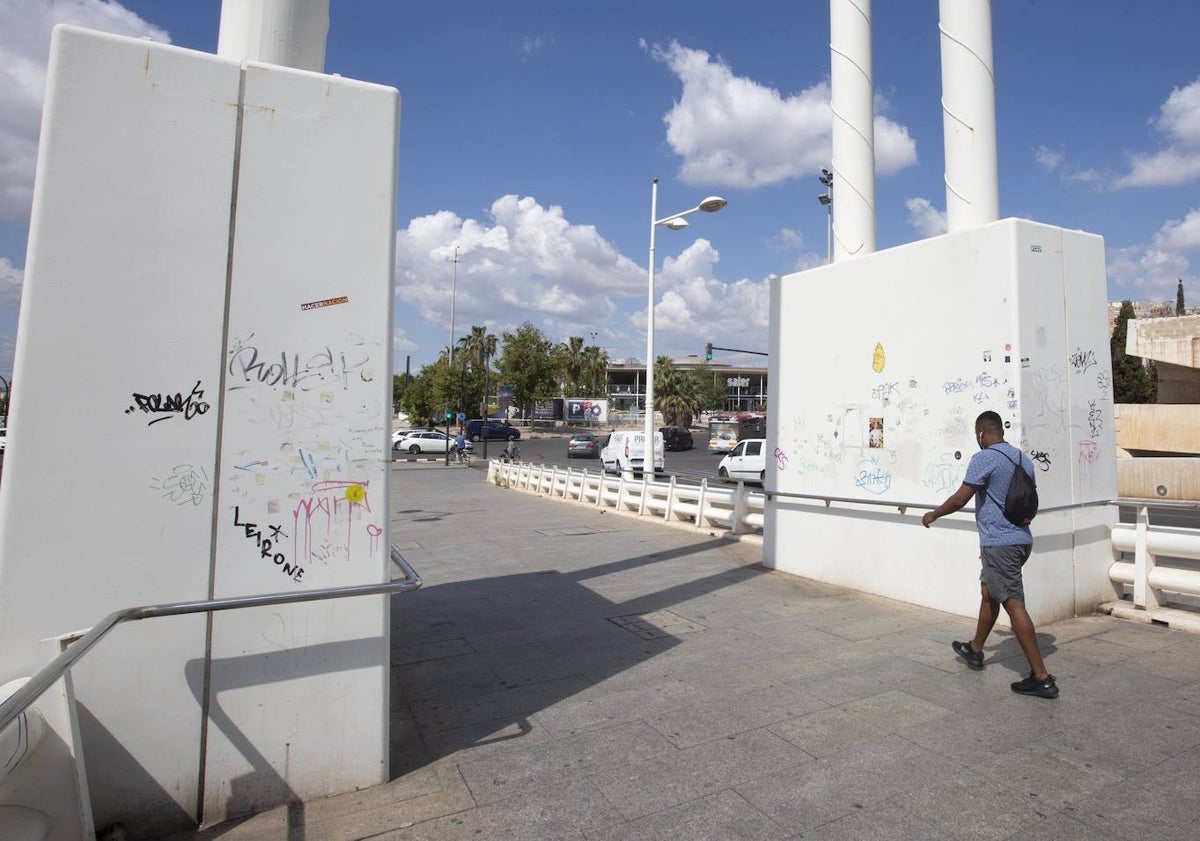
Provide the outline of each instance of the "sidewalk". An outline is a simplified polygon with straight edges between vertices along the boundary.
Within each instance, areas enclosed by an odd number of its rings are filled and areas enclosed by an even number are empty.
[[[949,641],[971,636],[972,621],[763,570],[758,548],[489,486],[482,469],[394,466],[392,539],[426,581],[423,590],[396,598],[393,607],[392,782],[369,790],[286,807],[187,837],[211,839],[701,839],[1021,838],[1046,839],[1196,838],[1200,813],[1200,637],[1092,615],[1040,628],[1044,652],[1063,693],[1056,701],[1015,696],[1007,684],[1024,676],[1025,664],[1014,639],[1004,632],[990,638],[985,671],[971,672],[953,656]],[[964,558],[963,586],[974,586],[973,558]]]

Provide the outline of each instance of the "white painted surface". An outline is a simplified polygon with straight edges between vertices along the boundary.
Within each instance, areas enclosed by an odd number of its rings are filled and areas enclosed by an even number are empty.
[[[143,604],[384,581],[388,544],[385,470],[390,399],[391,280],[398,101],[395,90],[265,65],[247,66],[228,330],[223,334],[242,66],[237,62],[145,41],[59,28],[52,51],[14,378],[27,385],[14,393],[0,502],[0,681],[31,673],[39,640],[89,626],[114,609]],[[97,826],[120,820],[161,835],[195,818],[201,762],[206,762],[208,818],[380,782],[387,773],[387,603],[360,599],[265,612],[219,615],[213,624],[211,692],[205,695],[205,617],[176,617],[120,626],[73,670]],[[241,522],[283,526],[290,565],[300,545],[309,549],[299,583],[232,520],[235,505]],[[292,528],[296,511],[312,511],[310,544]],[[202,707],[212,701],[207,755],[201,756]]]
[[[329,0],[222,0],[217,52],[219,56],[238,62],[253,61],[323,73],[329,21]]]
[[[169,46],[60,27],[53,39],[13,380],[26,384],[14,392],[0,496],[0,678],[32,673],[39,640],[90,626],[112,610],[139,604],[203,598],[207,593],[229,208],[239,70],[236,65]],[[184,663],[204,655],[204,619],[191,617],[123,628],[75,670],[77,694],[87,711],[82,728],[117,752],[94,751],[92,759],[110,772],[93,776],[97,821],[103,826],[121,809],[190,814],[196,801],[200,708],[184,674]],[[185,412],[143,412],[134,394],[145,395],[143,406],[179,393],[191,408]]]
[[[391,388],[390,353],[391,277],[398,98],[393,89],[253,63],[247,70],[229,325],[217,530],[216,597],[386,581]],[[372,598],[218,614],[213,621],[212,726],[209,733],[205,820],[214,820],[296,795],[311,797],[384,782],[387,774],[387,614],[384,598]]]
[[[1115,467],[1102,242],[1099,237],[1020,220],[1006,220],[987,227],[914,243],[856,260],[781,278],[772,290],[769,440],[774,456],[768,489],[876,502],[937,505],[960,486],[969,459],[976,450],[972,425],[980,412],[994,409],[1009,425],[1005,437],[1035,457],[1041,506],[1048,508],[1113,498],[1117,487]],[[767,562],[783,570],[971,616],[977,607],[978,544],[972,514],[944,518],[929,532],[919,526],[921,512],[884,507],[777,500],[770,505],[764,546]],[[1035,556],[1025,571],[1030,610],[1042,620],[1067,616],[1110,586],[1103,578],[1107,537],[1100,526],[1116,514],[1104,510],[1042,514],[1034,521]],[[798,330],[807,313],[838,308],[846,299],[864,301],[851,325],[815,322]],[[871,433],[882,421],[882,441]]]
[[[939,17],[948,229],[953,232],[992,223],[1000,218],[991,4],[990,0],[939,0]]]
[[[870,0],[830,0],[831,41],[832,166],[835,179],[836,199],[832,206],[833,218],[834,262],[874,252],[876,248],[876,228],[873,111],[872,30]]]

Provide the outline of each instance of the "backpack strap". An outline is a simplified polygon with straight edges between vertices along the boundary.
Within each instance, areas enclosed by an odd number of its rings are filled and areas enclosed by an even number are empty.
[[[994,449],[994,445],[985,448],[1000,453],[1002,456],[1015,465],[1015,469],[1023,470],[1023,458],[1013,459],[1002,450]],[[1006,506],[1000,502],[993,496],[985,490],[985,494],[997,505],[1002,514]],[[1010,477],[1010,486],[1012,481]],[[1007,489],[1006,494],[1007,497]]]

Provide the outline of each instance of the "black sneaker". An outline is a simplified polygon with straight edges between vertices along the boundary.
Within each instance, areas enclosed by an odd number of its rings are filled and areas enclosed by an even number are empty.
[[[983,653],[974,651],[970,642],[963,642],[953,641],[952,646],[953,650],[962,658],[970,669],[975,670],[981,670],[984,668],[983,657]]]
[[[1019,694],[1039,697],[1049,699],[1058,698],[1059,692],[1054,676],[1049,675],[1043,680],[1037,680],[1032,673],[1027,678],[1011,684],[1012,691]]]

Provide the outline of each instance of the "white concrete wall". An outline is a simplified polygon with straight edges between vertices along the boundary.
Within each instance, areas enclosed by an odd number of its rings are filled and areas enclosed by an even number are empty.
[[[958,488],[974,451],[973,421],[982,410],[995,410],[1007,421],[1007,438],[1036,457],[1042,507],[1051,508],[1115,497],[1115,476],[1110,369],[1104,326],[1105,295],[1102,241],[1098,237],[1019,220],[1006,220],[986,227],[906,245],[857,260],[780,278],[772,287],[769,436],[776,464],[768,476],[768,490],[888,503],[882,506],[775,499],[769,506],[764,551],[767,563],[779,569],[969,616],[977,609],[978,543],[970,513],[942,520],[929,532],[920,527],[920,510],[898,510],[905,503],[935,505]],[[1027,568],[1029,606],[1039,621],[1071,615],[1103,588],[1095,559],[1108,551],[1090,513],[1047,513],[1035,520],[1035,558]],[[861,302],[852,319],[829,323],[813,314],[846,308],[847,301]],[[883,446],[871,446],[873,420],[882,420]],[[1116,516],[1103,507],[1095,517]]]
[[[32,672],[38,640],[89,626],[111,610],[141,604],[385,581],[392,260],[398,99],[395,90],[295,70],[251,65],[144,41],[59,27],[52,48],[14,378],[25,385],[14,395],[0,504],[0,681]],[[122,820],[153,836],[195,820],[203,763],[205,819],[380,782],[387,773],[387,604],[383,598],[219,616],[209,630],[203,614],[122,625],[74,670],[97,827]],[[256,523],[271,550],[243,524]]]

